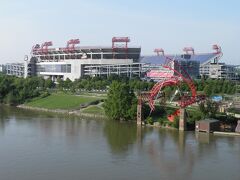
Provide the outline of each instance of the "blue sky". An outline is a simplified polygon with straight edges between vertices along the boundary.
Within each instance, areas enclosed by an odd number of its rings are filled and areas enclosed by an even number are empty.
[[[236,0],[207,0],[196,1],[192,0],[123,0],[119,1],[97,0],[43,0],[39,1],[31,0],[0,0],[0,63],[22,61],[24,55],[29,53],[33,44],[51,40],[55,47],[65,46],[66,41],[73,38],[79,38],[81,41],[81,45],[110,45],[112,36],[129,36],[131,39],[131,45],[138,45],[142,47],[142,55],[146,55],[153,54],[153,49],[159,47],[163,48],[167,53],[180,53],[183,47],[190,46],[194,47],[196,52],[207,52],[212,51],[211,46],[216,43],[222,46],[224,55],[223,60],[230,64],[240,64],[239,44],[240,36],[240,1]]]

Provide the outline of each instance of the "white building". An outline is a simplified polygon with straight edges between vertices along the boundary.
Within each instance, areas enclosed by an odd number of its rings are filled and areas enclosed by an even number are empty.
[[[0,64],[0,71],[2,74],[5,70],[5,66],[2,64]]]
[[[5,70],[7,75],[11,75],[19,77],[24,77],[24,70],[25,66],[24,68],[24,63],[7,63],[5,66]]]
[[[215,64],[210,64],[209,67],[209,77],[213,79],[220,79],[235,80],[239,80],[239,75],[237,71],[236,66],[232,65],[227,65],[224,63],[213,63]]]

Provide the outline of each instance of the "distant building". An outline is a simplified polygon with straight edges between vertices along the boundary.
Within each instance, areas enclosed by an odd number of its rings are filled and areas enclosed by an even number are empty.
[[[0,73],[5,73],[6,67],[5,69],[5,65],[1,64],[0,65]]]
[[[208,76],[213,79],[220,79],[235,80],[239,80],[239,75],[235,66],[233,65],[227,65],[224,63],[211,63],[209,66],[209,72]]]
[[[24,63],[7,63],[5,66],[6,70],[6,74],[9,75],[13,75],[19,77],[24,77]]]

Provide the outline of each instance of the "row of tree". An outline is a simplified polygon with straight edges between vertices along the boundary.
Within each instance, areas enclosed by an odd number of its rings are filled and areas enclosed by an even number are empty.
[[[44,96],[44,93],[46,89],[54,87],[54,83],[50,80],[49,79],[45,80],[43,78],[35,77],[27,78],[25,79],[12,76],[0,75],[0,103],[10,104],[13,105],[22,103],[28,100],[41,95],[42,93]]]
[[[108,88],[112,83],[114,81],[125,83],[129,84],[130,88],[136,92],[137,91],[147,91],[151,89],[155,83],[152,81],[143,81],[139,78],[137,77],[129,79],[128,77],[123,77],[115,75],[113,75],[107,78],[105,77],[83,77],[79,79],[78,79],[73,82],[68,79],[64,81],[60,79],[57,80],[58,83],[57,88],[60,89],[69,89],[73,92],[74,92],[79,89],[84,89],[89,91],[94,90],[107,90]],[[194,80],[194,83],[196,87],[197,91],[201,91],[203,92],[208,96],[210,96],[216,94],[233,94],[236,92],[236,88],[237,86],[235,82],[233,82],[226,80],[220,79],[222,80],[217,80],[209,79],[205,80],[201,79],[203,80]],[[189,91],[188,85],[183,83],[180,86],[181,91]],[[166,88],[165,92],[167,92],[171,93],[176,88],[172,87],[168,87],[170,88]]]
[[[79,89],[83,89],[88,91],[95,90],[107,90],[114,80],[115,81],[122,83],[125,83],[129,85],[131,89],[132,90],[137,91],[141,90],[142,91],[146,91],[152,88],[154,84],[154,82],[149,82],[140,80],[140,78],[136,77],[131,79],[127,77],[123,76],[123,77],[116,75],[112,75],[108,77],[92,77],[86,76],[81,78],[74,81],[73,82],[68,79],[65,81],[61,80],[63,79],[58,79],[57,82],[57,86],[55,86],[59,89],[69,89],[73,92],[74,92]]]
[[[222,79],[218,80],[208,79],[204,81],[203,80],[195,81],[196,86],[198,91],[203,91],[209,96],[215,94],[232,94],[236,93],[237,87],[236,82],[226,80]]]

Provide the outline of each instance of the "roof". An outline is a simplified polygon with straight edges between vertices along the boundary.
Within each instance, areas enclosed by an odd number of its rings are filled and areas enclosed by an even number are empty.
[[[203,122],[210,123],[219,122],[219,120],[213,119],[203,119],[205,120],[201,120],[197,122]]]
[[[79,46],[81,47],[76,47],[72,50],[68,50],[65,48],[59,48],[39,49],[32,52],[32,56],[35,57],[40,57],[42,61],[50,57],[57,56],[66,55],[67,57],[65,58],[69,59],[73,58],[70,56],[74,56],[74,59],[81,59],[81,58],[84,54],[90,56],[91,53],[94,56],[93,59],[101,59],[102,56],[107,59],[112,59],[114,55],[114,59],[132,59],[137,60],[140,58],[141,48],[142,47],[128,47],[127,49],[123,48],[116,48],[99,46]]]
[[[47,49],[47,54],[63,54],[70,53],[68,54],[75,53],[99,53],[103,52],[116,53],[126,53],[126,49],[128,53],[135,53],[140,54],[141,50],[141,47],[128,47],[127,49],[123,48],[117,48],[113,49],[112,47],[96,46],[79,46],[69,52],[68,51],[66,48],[51,48]],[[38,50],[32,52],[34,53],[32,54],[37,55],[46,54],[41,51],[41,49]]]
[[[215,53],[207,53],[205,54],[193,54],[195,55],[187,54],[170,55],[162,56],[164,55],[154,56],[145,56],[141,57],[140,62],[143,63],[160,64],[164,64],[166,57],[169,57],[171,59],[182,61],[182,60],[195,61],[199,61],[200,63],[201,64],[210,61],[218,55]]]

